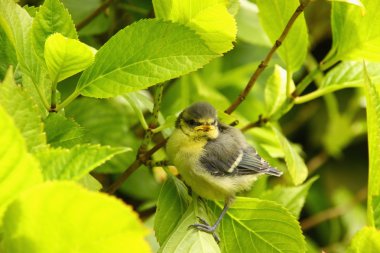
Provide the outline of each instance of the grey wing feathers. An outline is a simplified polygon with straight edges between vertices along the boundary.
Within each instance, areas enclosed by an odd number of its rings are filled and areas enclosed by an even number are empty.
[[[223,134],[222,137],[216,139],[208,142],[204,148],[204,153],[200,159],[201,164],[206,168],[209,173],[216,176],[250,175],[253,174],[267,174],[277,176],[281,176],[282,172],[272,167],[263,159],[259,156],[255,150],[246,143],[242,134],[238,130],[223,124],[220,129]]]

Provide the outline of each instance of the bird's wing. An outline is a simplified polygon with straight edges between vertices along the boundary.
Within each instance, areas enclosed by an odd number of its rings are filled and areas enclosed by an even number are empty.
[[[241,136],[235,134],[229,134],[225,132],[220,138],[208,142],[204,148],[204,151],[200,159],[201,164],[206,168],[209,173],[216,176],[242,175],[263,174],[267,174],[277,176],[281,176],[283,173],[270,166],[264,159],[260,157],[254,149],[246,144],[242,145]]]

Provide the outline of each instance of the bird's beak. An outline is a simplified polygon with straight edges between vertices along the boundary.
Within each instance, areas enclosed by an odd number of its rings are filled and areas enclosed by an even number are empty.
[[[209,125],[200,125],[202,126],[198,126],[194,128],[197,132],[198,131],[208,132],[213,129],[213,126]]]

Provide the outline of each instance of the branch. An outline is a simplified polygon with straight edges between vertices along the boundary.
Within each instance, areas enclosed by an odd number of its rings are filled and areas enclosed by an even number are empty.
[[[244,90],[240,93],[238,97],[225,111],[226,114],[231,114],[245,99],[256,82],[258,78],[267,66],[273,55],[278,48],[279,48],[289,32],[292,26],[298,17],[303,11],[307,6],[311,0],[302,1],[293,14],[290,18],[281,35],[275,42],[271,49],[268,53],[263,61],[259,65],[251,77],[246,86]]]
[[[114,0],[108,0],[105,2],[100,6],[92,13],[83,20],[76,25],[77,32],[78,31],[80,30],[87,25],[94,19],[99,15],[107,8],[110,6],[113,1]]]
[[[143,164],[147,164],[147,163],[153,154],[166,144],[167,140],[166,138],[151,149],[151,150],[147,151],[147,148],[152,138],[153,134],[153,130],[156,126],[158,122],[158,118],[160,106],[162,99],[163,87],[162,83],[156,86],[154,101],[153,118],[149,126],[146,130],[144,138],[137,153],[136,160],[124,171],[108,189],[102,191],[112,194],[121,186],[130,175],[134,172]]]
[[[106,189],[102,189],[102,191],[111,194],[115,193],[115,192],[124,182],[128,177],[138,169],[141,165],[146,163],[151,157],[151,156],[161,148],[165,146],[167,139],[164,139],[164,140],[155,145],[154,147],[143,154],[138,156],[138,158],[120,175],[113,184]]]

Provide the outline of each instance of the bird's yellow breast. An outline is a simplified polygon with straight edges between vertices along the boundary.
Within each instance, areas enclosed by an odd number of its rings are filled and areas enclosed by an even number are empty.
[[[185,134],[181,130],[176,129],[168,141],[167,146],[167,152],[170,160],[177,168],[186,184],[192,188],[192,190],[202,197],[214,200],[222,200],[234,195],[236,192],[249,189],[256,177],[250,176],[243,176],[237,177],[231,176],[227,177],[213,176],[204,168],[200,162],[200,158],[203,152],[203,149],[207,142],[206,140],[199,139],[195,140]]]

